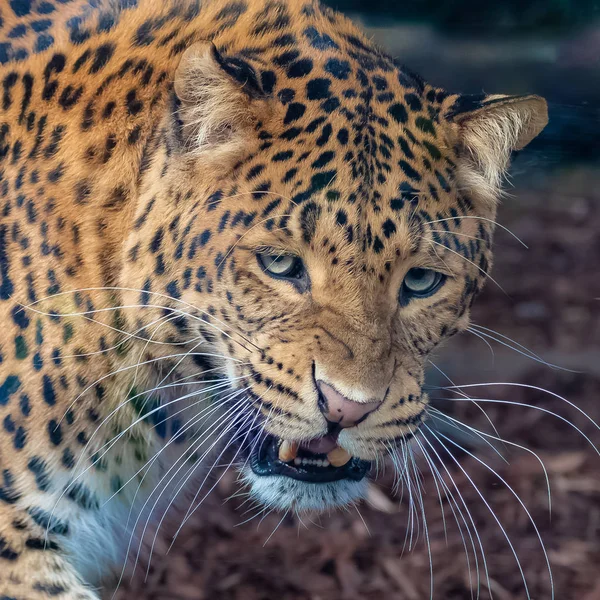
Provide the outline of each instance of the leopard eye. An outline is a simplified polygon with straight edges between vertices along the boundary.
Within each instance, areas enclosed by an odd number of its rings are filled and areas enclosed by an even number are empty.
[[[429,269],[417,268],[413,268],[408,271],[403,282],[400,292],[400,301],[403,305],[413,298],[424,298],[433,295],[441,286],[445,282],[446,276],[439,272]]]
[[[257,256],[259,263],[263,270],[272,276],[278,278],[297,278],[301,276],[304,270],[303,264],[300,258],[287,254],[279,254],[259,253]]]

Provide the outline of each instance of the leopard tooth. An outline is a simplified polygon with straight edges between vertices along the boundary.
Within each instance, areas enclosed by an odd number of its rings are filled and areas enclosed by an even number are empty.
[[[283,462],[291,462],[296,458],[298,451],[299,446],[297,442],[292,442],[287,440],[283,440],[279,448],[278,455],[279,460]]]
[[[344,448],[338,446],[327,454],[327,458],[332,466],[336,467],[340,467],[344,465],[349,462],[352,457]]]

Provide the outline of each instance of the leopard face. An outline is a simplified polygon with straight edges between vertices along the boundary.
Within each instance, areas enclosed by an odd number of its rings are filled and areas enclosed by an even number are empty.
[[[202,368],[227,380],[231,389],[227,439],[252,493],[261,503],[284,510],[323,509],[349,503],[364,494],[367,473],[384,456],[400,452],[426,417],[428,400],[422,386],[429,356],[439,344],[468,325],[469,309],[488,273],[499,183],[512,149],[525,145],[545,125],[545,103],[537,97],[463,97],[431,87],[367,42],[346,19],[311,6],[310,10],[289,7],[294,25],[260,38],[261,50],[247,51],[248,42],[199,43],[186,50],[177,70],[169,105],[160,127],[123,254],[121,285],[131,288],[131,303],[151,305],[136,321],[136,329],[161,317],[151,306],[157,298],[178,310],[177,326],[168,330],[171,341],[195,340],[203,349]]]

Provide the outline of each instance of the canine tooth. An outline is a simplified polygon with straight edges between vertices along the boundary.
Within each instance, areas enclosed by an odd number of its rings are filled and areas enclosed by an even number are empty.
[[[294,460],[294,464],[297,466],[301,465],[302,463],[302,459],[298,458],[295,458]]]
[[[332,450],[326,455],[331,465],[335,467],[341,467],[351,460],[351,455],[344,449],[338,446]]]
[[[279,460],[283,462],[290,462],[296,458],[298,450],[298,443],[285,440],[281,444],[279,448],[278,455]]]
[[[326,467],[330,466],[330,462],[326,459],[325,458],[322,462],[322,466],[325,467]]]

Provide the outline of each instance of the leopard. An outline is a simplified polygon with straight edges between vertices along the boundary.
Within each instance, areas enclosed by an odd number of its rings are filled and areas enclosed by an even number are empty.
[[[323,512],[363,499],[377,464],[410,444],[428,417],[429,398],[423,384],[429,356],[442,343],[468,327],[471,305],[489,276],[497,209],[511,157],[537,136],[548,122],[547,103],[539,95],[461,94],[431,85],[376,45],[347,17],[313,0],[4,0],[0,1],[0,424],[0,597],[4,600],[98,600],[137,546],[145,549],[157,516],[182,506],[188,519],[216,485],[212,467],[224,461],[239,473],[240,484],[258,505],[284,513]]]

